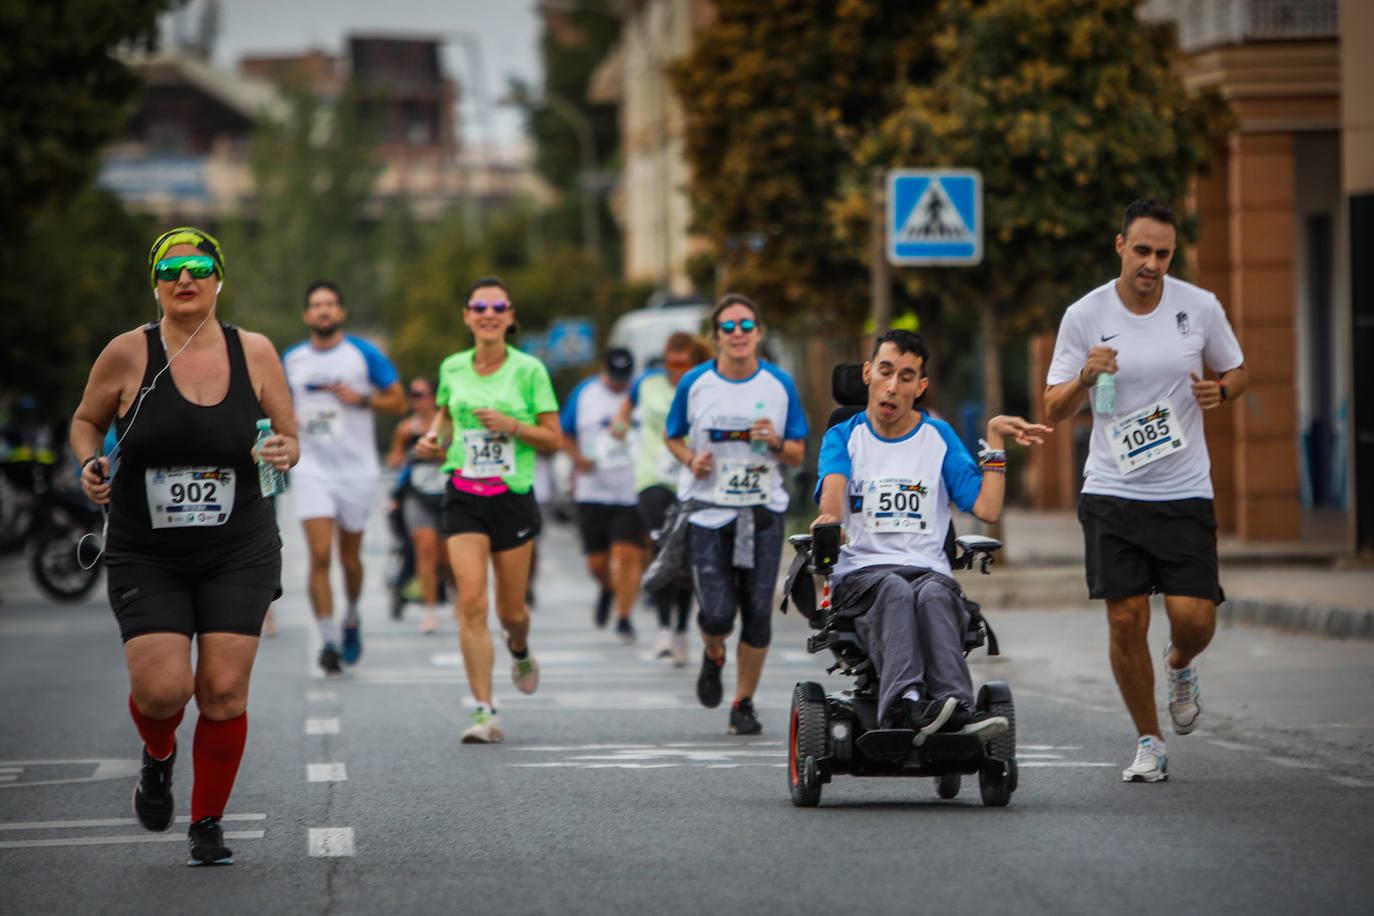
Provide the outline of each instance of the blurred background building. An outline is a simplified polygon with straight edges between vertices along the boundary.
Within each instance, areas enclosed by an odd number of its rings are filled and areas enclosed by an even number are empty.
[[[1371,288],[1370,196],[1374,188],[1374,4],[1351,0],[1144,0],[1139,15],[1176,24],[1187,87],[1217,89],[1235,117],[1233,130],[1213,154],[1210,173],[1195,183],[1193,199],[1179,204],[1199,218],[1200,240],[1188,253],[1191,279],[1220,296],[1246,354],[1251,387],[1240,403],[1206,415],[1220,528],[1252,541],[1320,538],[1354,546],[1359,523],[1371,537],[1374,434],[1369,402],[1374,380],[1355,354],[1370,352]],[[1085,449],[1081,427],[1075,436],[1056,437],[1056,452],[1043,452],[1036,470],[1036,505],[1066,509],[1075,501],[1082,462],[1067,455]],[[1041,388],[1053,338],[1035,341],[1032,373]],[[1357,513],[1354,494],[1362,490],[1364,511]]]

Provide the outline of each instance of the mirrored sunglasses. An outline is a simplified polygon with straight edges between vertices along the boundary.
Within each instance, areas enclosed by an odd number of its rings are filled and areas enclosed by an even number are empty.
[[[484,314],[490,308],[493,313],[497,314],[501,314],[507,311],[510,307],[509,301],[498,301],[492,302],[472,301],[467,304],[467,308],[471,311],[477,314]]]
[[[728,335],[734,333],[737,328],[745,333],[752,332],[757,327],[757,323],[752,319],[744,319],[739,321],[729,320],[719,323],[718,330],[722,333]]]
[[[165,258],[157,262],[154,268],[155,278],[160,281],[174,281],[178,280],[183,269],[189,271],[192,277],[198,279],[203,279],[215,274],[215,261],[210,255],[191,255]]]
[[[413,398],[424,398],[430,396],[430,392],[426,389],[422,388],[418,388],[409,390],[409,395]]]

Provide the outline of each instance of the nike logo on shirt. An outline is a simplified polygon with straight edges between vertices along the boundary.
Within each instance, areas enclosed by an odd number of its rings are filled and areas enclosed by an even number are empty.
[[[1120,332],[1112,335],[1101,335],[1101,341],[1106,342],[1110,340],[1119,335]]]

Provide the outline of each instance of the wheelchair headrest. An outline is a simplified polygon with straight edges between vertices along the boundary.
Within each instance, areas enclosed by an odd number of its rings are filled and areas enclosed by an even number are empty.
[[[866,406],[868,402],[868,390],[862,379],[862,363],[839,363],[832,369],[832,397],[840,406]]]

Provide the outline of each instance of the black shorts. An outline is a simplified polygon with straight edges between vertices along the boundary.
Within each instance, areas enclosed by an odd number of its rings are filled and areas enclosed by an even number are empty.
[[[459,491],[449,481],[444,496],[442,514],[442,532],[446,537],[461,534],[475,533],[487,536],[493,553],[514,549],[534,539],[541,532],[541,516],[532,491],[521,494],[510,491],[491,496],[480,496]]]
[[[661,485],[653,485],[641,491],[638,498],[638,509],[645,531],[651,536],[664,525],[669,508],[676,502],[676,494],[670,489]]]
[[[1198,498],[1167,501],[1143,501],[1093,494],[1081,494],[1077,513],[1084,530],[1086,576],[1092,599],[1113,599],[1154,593],[1201,598],[1220,604],[1225,598],[1219,582],[1215,515],[1212,499]]]
[[[587,502],[578,502],[577,506],[578,522],[584,554],[595,554],[607,551],[612,543],[630,543],[638,546],[644,543],[645,530],[637,505],[621,505]]]
[[[177,632],[193,637],[200,633],[222,632],[259,636],[268,606],[280,595],[281,562],[279,550],[271,560],[248,566],[198,566],[150,556],[125,556],[107,565],[107,591],[124,643],[137,636],[155,632]]]

